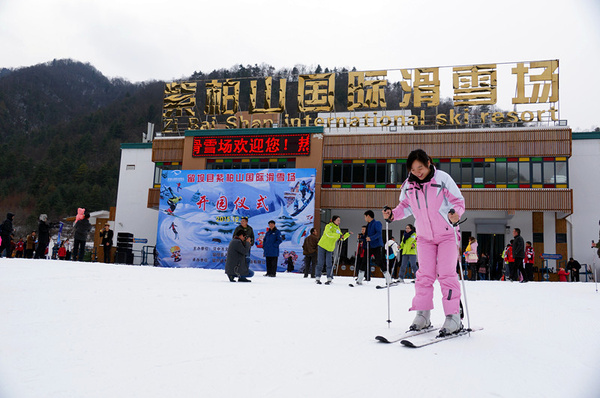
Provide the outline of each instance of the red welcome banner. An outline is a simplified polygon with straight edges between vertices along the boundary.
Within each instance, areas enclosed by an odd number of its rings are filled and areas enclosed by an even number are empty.
[[[192,157],[237,157],[260,156],[268,157],[277,156],[306,156],[310,155],[310,134],[279,134],[275,135],[247,135],[225,136],[207,136],[193,137]]]

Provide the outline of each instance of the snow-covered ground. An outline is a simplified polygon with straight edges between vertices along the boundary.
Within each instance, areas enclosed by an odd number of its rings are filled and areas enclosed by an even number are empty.
[[[600,397],[600,296],[594,283],[555,283],[466,282],[471,324],[486,328],[480,332],[419,349],[376,343],[374,336],[387,330],[387,291],[373,288],[382,280],[373,280],[369,286],[349,288],[350,278],[336,278],[332,286],[318,285],[298,274],[280,274],[275,278],[254,277],[252,283],[229,283],[221,270],[177,269],[39,260],[0,259],[0,398],[97,397],[444,397]],[[391,288],[391,329],[403,330],[412,322],[413,313],[407,312],[414,289],[413,283]],[[433,323],[443,322],[438,288]]]

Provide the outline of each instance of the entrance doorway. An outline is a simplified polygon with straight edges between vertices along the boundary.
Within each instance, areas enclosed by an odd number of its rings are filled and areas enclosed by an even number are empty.
[[[491,280],[498,280],[502,277],[503,263],[502,255],[505,245],[505,236],[502,234],[477,234],[479,256],[484,253],[489,256],[489,276]]]

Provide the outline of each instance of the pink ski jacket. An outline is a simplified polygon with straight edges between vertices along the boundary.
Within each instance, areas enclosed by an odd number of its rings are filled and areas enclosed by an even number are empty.
[[[399,220],[414,215],[416,228],[418,236],[430,241],[435,241],[441,238],[453,237],[454,232],[452,225],[448,219],[448,214],[452,208],[461,217],[465,210],[464,198],[453,179],[445,172],[436,169],[432,166],[434,170],[434,175],[429,181],[422,183],[408,179],[403,183],[398,206],[392,210],[394,220]]]

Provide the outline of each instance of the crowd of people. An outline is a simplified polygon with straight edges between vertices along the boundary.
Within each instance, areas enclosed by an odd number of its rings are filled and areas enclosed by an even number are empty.
[[[38,259],[45,259],[49,258],[63,260],[84,261],[86,251],[85,248],[88,235],[92,228],[89,220],[90,214],[82,210],[76,218],[73,230],[73,244],[69,238],[63,239],[58,234],[55,241],[51,239],[51,232],[60,230],[61,222],[49,222],[47,214],[41,214],[38,219],[38,228],[32,231],[24,237],[15,238],[15,213],[8,212],[6,220],[0,224],[0,257]],[[104,262],[111,262],[111,254],[113,242],[113,233],[108,222],[100,233],[101,244],[103,248]]]
[[[471,280],[501,279],[526,283],[533,280],[535,253],[531,242],[525,242],[518,227],[513,229],[513,238],[502,255],[503,263],[500,272],[491,269],[489,255],[479,249],[477,239],[471,236],[464,252],[459,254],[459,232],[457,227],[465,210],[464,199],[458,187],[449,174],[435,168],[431,159],[423,150],[414,150],[408,157],[406,166],[410,173],[402,187],[398,205],[394,208],[387,207],[381,212],[386,224],[385,243],[382,224],[371,209],[364,212],[365,224],[358,235],[357,249],[355,255],[355,281],[358,286],[370,278],[370,272],[372,263],[382,271],[387,287],[394,283],[403,283],[408,276],[415,277],[415,293],[410,310],[416,312],[410,330],[420,330],[431,326],[430,313],[433,308],[433,287],[435,280],[439,282],[442,293],[442,304],[446,318],[440,334],[454,333],[462,328],[459,277],[461,261],[465,264],[465,276],[470,275]],[[325,286],[333,282],[334,253],[339,242],[348,239],[352,232],[342,232],[340,216],[334,215],[325,227],[321,237],[314,227],[303,242],[304,266],[303,272],[305,279],[310,274],[317,284],[322,284],[321,277],[325,272]],[[235,231],[227,253],[226,273],[231,281],[248,282],[253,273],[249,266],[249,254],[255,237],[246,217]],[[271,220],[263,239],[263,252],[267,265],[266,277],[276,277],[280,243],[286,238],[276,229],[275,221]],[[388,232],[389,224],[414,215],[415,225],[407,224],[398,243]],[[581,266],[572,259],[569,263],[573,280],[578,280],[577,272]],[[561,280],[565,279],[566,272],[559,275]]]
[[[400,266],[400,279],[404,278],[402,272],[410,265],[416,272],[415,293],[410,310],[417,313],[410,327],[414,331],[430,327],[430,312],[433,308],[433,284],[437,279],[442,291],[442,303],[446,319],[439,333],[450,334],[461,329],[460,305],[461,289],[455,269],[458,260],[457,225],[465,210],[464,199],[456,184],[448,174],[435,168],[431,158],[421,149],[410,153],[406,163],[410,175],[402,188],[398,204],[394,209],[387,207],[381,212],[386,224],[386,237],[390,222],[414,215],[416,227],[408,226],[401,246],[406,255]],[[376,219],[373,210],[366,210],[364,214],[365,225],[360,233],[356,283],[360,285],[368,276],[372,257],[383,274],[387,285],[392,284],[392,275],[390,271],[390,251],[399,254],[400,250],[394,244],[394,240],[383,242],[382,223]],[[331,284],[333,279],[333,255],[338,242],[348,239],[352,232],[342,232],[340,225],[342,220],[338,215],[334,215],[324,229],[322,236],[318,240],[314,228],[305,240],[303,248],[305,255],[305,276],[312,272],[315,256],[315,241],[316,247],[315,283],[322,284],[321,277],[324,270],[326,277],[325,285]],[[225,272],[231,282],[247,282],[253,274],[248,266],[250,251],[252,247],[247,218],[243,218],[240,226],[236,228],[228,248]],[[286,238],[277,230],[275,221],[270,220],[268,229],[263,238],[263,254],[267,263],[265,276],[275,277],[280,244]],[[421,265],[416,265],[417,241],[419,246],[418,255]]]

